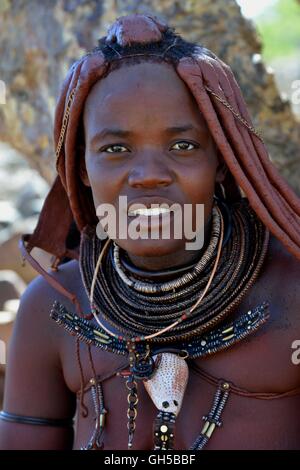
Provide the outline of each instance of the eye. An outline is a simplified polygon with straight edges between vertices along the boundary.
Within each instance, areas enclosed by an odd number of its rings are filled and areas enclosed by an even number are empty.
[[[196,148],[199,148],[199,145],[186,141],[182,141],[175,143],[173,147],[172,148],[176,147],[174,146],[179,146],[179,148],[175,148],[175,150],[179,150],[183,151],[188,150],[192,150]]]
[[[112,144],[114,145],[107,146],[100,149],[101,152],[114,153],[123,153],[129,150],[124,146],[119,144]],[[121,150],[124,149],[126,150]]]

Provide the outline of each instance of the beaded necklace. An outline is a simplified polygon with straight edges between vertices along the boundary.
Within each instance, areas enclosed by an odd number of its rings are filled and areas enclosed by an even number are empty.
[[[210,329],[226,317],[240,302],[257,277],[265,256],[268,242],[268,233],[263,225],[258,219],[246,200],[232,208],[232,232],[219,257],[215,242],[211,251],[213,237],[220,238],[222,218],[219,212],[215,211],[215,223],[212,227],[211,242],[200,261],[197,274],[188,283],[182,283],[163,292],[158,283],[149,281],[146,285],[158,292],[141,292],[133,286],[128,286],[115,268],[114,249],[112,242],[109,249],[109,240],[104,248],[95,233],[91,233],[82,241],[80,266],[83,280],[88,295],[93,294],[91,300],[93,312],[96,320],[107,334],[114,336],[99,318],[99,312],[104,319],[120,333],[116,336],[125,343],[130,339],[142,340],[149,335],[148,342],[162,344],[185,340],[199,335]],[[159,337],[153,336],[157,331],[167,328]],[[94,277],[98,261],[99,275]],[[135,284],[141,285],[140,279],[136,278]],[[134,274],[129,273],[131,280]],[[197,266],[192,269],[195,272]],[[202,259],[206,258],[205,264]]]
[[[110,335],[116,337],[129,343],[133,343],[141,341],[148,341],[158,337],[171,330],[188,318],[188,317],[200,303],[205,295],[211,284],[217,268],[220,257],[223,239],[224,226],[222,216],[219,209],[214,209],[214,221],[217,217],[217,211],[219,214],[218,223],[214,224],[218,226],[215,234],[213,231],[212,238],[213,242],[219,234],[219,240],[216,257],[214,264],[207,283],[203,291],[197,300],[188,312],[183,312],[178,319],[169,325],[151,334],[140,336],[126,338],[121,335],[117,335],[106,328],[98,318],[96,308],[94,304],[94,291],[98,273],[105,250],[111,240],[108,239],[102,251],[99,256],[93,277],[90,293],[90,301],[94,317],[98,324]],[[169,290],[179,288],[184,285],[193,280],[194,277],[202,271],[212,255],[217,243],[209,245],[207,252],[191,273],[186,274],[177,280],[164,283],[160,286],[143,283],[139,281],[133,281],[127,278],[124,272],[120,268],[120,263],[116,269],[120,277],[129,287],[133,286],[134,289],[144,292],[147,294],[159,291]]]
[[[231,229],[224,245],[224,214],[221,203],[213,208],[213,219],[210,242],[203,256],[188,272],[180,273],[177,279],[165,282],[157,282],[151,278],[147,280],[123,263],[119,248],[109,240],[103,245],[96,235],[95,230],[89,229],[82,238],[80,261],[81,276],[90,298],[92,313],[99,327],[88,325],[87,320],[75,319],[57,304],[52,311],[52,316],[70,330],[74,329],[79,337],[89,343],[116,353],[129,355],[129,371],[124,374],[128,396],[128,427],[129,435],[128,448],[132,447],[137,411],[137,382],[141,380],[159,411],[154,424],[154,437],[155,449],[172,449],[176,418],[180,410],[188,377],[188,369],[185,359],[211,354],[230,346],[255,330],[268,319],[268,309],[266,303],[233,322],[224,325],[224,319],[234,310],[256,279],[264,260],[267,249],[269,234],[245,199],[230,208]],[[115,333],[101,321],[101,316],[120,333]],[[222,321],[222,326],[215,328]]]

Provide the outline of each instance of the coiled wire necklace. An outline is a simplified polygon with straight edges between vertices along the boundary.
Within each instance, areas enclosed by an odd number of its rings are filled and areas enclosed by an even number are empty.
[[[212,213],[212,225],[210,241],[202,257],[192,269],[174,280],[159,282],[144,279],[128,270],[128,263],[123,265],[119,247],[108,238],[103,247],[96,234],[83,247],[82,260],[90,261],[82,264],[83,278],[89,293],[92,312],[96,321],[105,332],[125,343],[129,341],[133,342],[144,341],[156,343],[163,343],[186,340],[211,328],[225,318],[240,301],[256,279],[265,256],[268,238],[265,228],[256,216],[246,199],[231,208],[231,234],[226,244],[222,247],[224,236],[224,218],[219,204],[215,204]],[[119,333],[115,333],[105,326],[99,317],[99,312]]]
[[[212,223],[210,241],[199,261],[186,270],[181,269],[178,277],[162,283],[140,274],[137,268],[131,268],[117,245],[108,239],[103,246],[93,230],[83,236],[81,244],[80,266],[83,282],[89,295],[92,313],[101,330],[98,334],[107,333],[110,338],[117,343],[113,352],[129,354],[129,370],[125,372],[128,407],[127,412],[128,448],[132,447],[136,424],[138,393],[137,381],[142,381],[159,412],[153,425],[155,449],[171,449],[173,445],[176,418],[180,410],[188,379],[188,368],[185,358],[199,356],[199,347],[206,345],[208,337],[205,341],[202,333],[212,334],[211,349],[215,352],[241,339],[258,328],[267,318],[264,306],[256,312],[249,311],[245,320],[245,315],[237,322],[220,332],[213,328],[232,312],[255,281],[262,266],[268,247],[269,233],[251,208],[247,200],[243,199],[229,208],[220,201],[215,203],[212,212]],[[113,331],[102,322],[103,317],[119,334]],[[224,221],[224,213],[227,212],[226,228]],[[92,341],[90,334],[88,341]]]

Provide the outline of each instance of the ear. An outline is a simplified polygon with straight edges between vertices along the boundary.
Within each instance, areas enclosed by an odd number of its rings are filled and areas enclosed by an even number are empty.
[[[224,160],[218,149],[218,163],[216,173],[216,182],[218,183],[222,183],[224,180],[228,171],[228,168]]]
[[[80,144],[79,149],[79,175],[81,180],[84,185],[89,187],[91,186],[90,183],[87,172],[86,168],[85,159],[85,146],[82,144]]]

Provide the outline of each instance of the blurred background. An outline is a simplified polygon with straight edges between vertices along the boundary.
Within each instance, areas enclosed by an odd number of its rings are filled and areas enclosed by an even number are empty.
[[[109,24],[118,16],[130,13],[153,13],[166,20],[188,39],[201,43],[210,49],[232,67],[251,112],[255,127],[261,130],[272,160],[294,189],[300,193],[300,0],[190,0],[185,2],[166,0],[44,0],[0,0],[0,410],[2,397],[7,349],[20,298],[27,285],[37,274],[28,264],[22,266],[18,245],[19,234],[32,232],[46,194],[54,178],[54,152],[52,138],[54,108],[61,84],[69,65],[85,52],[95,46],[98,38],[104,35]],[[50,254],[36,250],[32,253],[47,268],[50,262]]]

